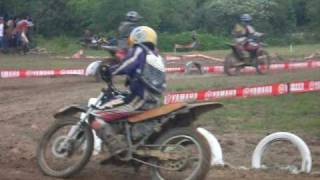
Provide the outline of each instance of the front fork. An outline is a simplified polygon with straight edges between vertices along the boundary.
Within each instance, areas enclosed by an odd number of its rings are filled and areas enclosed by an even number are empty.
[[[64,149],[68,148],[69,142],[76,139],[79,134],[81,131],[83,124],[89,124],[89,117],[91,113],[92,113],[95,108],[95,107],[99,105],[101,101],[104,96],[104,94],[102,91],[99,96],[98,95],[97,100],[93,105],[89,105],[89,107],[85,114],[80,116],[80,120],[76,125],[72,126],[63,142],[60,145],[59,143],[58,151],[62,151]]]

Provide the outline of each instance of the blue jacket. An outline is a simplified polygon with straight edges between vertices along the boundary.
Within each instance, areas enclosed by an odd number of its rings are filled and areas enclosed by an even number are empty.
[[[146,57],[147,53],[143,48],[138,45],[133,46],[135,47],[130,48],[127,56],[121,64],[113,67],[111,69],[112,75],[126,75],[129,79],[129,91],[130,89],[132,95],[141,97],[142,99],[144,96],[144,92],[146,89],[145,85],[139,78],[139,72],[141,72],[146,62]]]

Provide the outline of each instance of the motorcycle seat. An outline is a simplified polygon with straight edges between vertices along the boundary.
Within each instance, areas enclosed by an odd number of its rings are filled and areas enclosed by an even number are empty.
[[[145,111],[141,113],[135,114],[132,115],[128,117],[128,121],[132,123],[136,123],[139,122],[153,118],[165,115],[183,108],[187,106],[187,104],[185,103],[176,103],[174,104],[169,104],[161,106],[160,107]]]

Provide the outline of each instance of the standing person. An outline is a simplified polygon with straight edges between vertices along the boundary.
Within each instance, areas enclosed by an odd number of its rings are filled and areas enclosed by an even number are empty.
[[[89,45],[92,41],[92,37],[93,37],[92,33],[89,29],[85,29],[84,31],[83,38],[84,39],[82,39],[86,47],[89,47]]]
[[[2,17],[0,17],[0,49],[1,51],[4,47],[4,18]]]
[[[14,41],[15,36],[14,35],[15,23],[13,19],[9,19],[6,24],[5,36],[6,48],[8,48],[10,51],[15,45],[15,39]]]
[[[27,29],[26,35],[29,41],[29,43],[32,43],[33,39],[33,28],[32,28],[34,24],[33,21],[32,17],[31,16],[27,16],[26,20],[30,23],[28,24],[32,26],[29,26],[28,31]]]
[[[21,47],[25,48],[29,45],[30,41],[27,36],[28,29],[33,26],[33,23],[29,21],[25,18],[26,19],[22,19],[17,22],[16,27],[14,31],[16,35],[16,41],[18,46],[23,46]]]
[[[195,30],[193,31],[192,32],[192,38],[191,36],[192,40],[191,47],[193,49],[197,48],[198,44],[197,34]]]

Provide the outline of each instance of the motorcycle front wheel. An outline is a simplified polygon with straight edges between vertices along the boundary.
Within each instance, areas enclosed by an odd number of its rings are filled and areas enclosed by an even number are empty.
[[[172,152],[183,155],[183,158],[176,160],[155,160],[153,163],[159,167],[152,167],[152,180],[177,180],[175,179],[184,180],[203,180],[206,176],[210,168],[211,157],[210,152],[210,148],[205,138],[194,129],[188,128],[177,128],[168,131],[160,137],[155,143],[155,144],[160,146],[160,150],[164,152],[172,153]]]
[[[270,56],[267,51],[261,50],[258,55],[258,56],[256,60],[255,66],[257,73],[262,75],[268,73],[268,72],[270,68],[271,59]]]
[[[224,72],[229,76],[234,76],[239,75],[241,67],[240,65],[239,67],[240,62],[237,58],[232,52],[231,54],[227,55],[224,62]]]
[[[42,137],[38,146],[36,156],[38,165],[41,171],[46,175],[61,178],[66,178],[71,176],[77,173],[84,168],[84,167],[89,161],[93,151],[94,141],[92,131],[88,124],[84,124],[79,126],[77,124],[79,119],[72,117],[68,117],[66,118],[57,120],[45,133]]]

